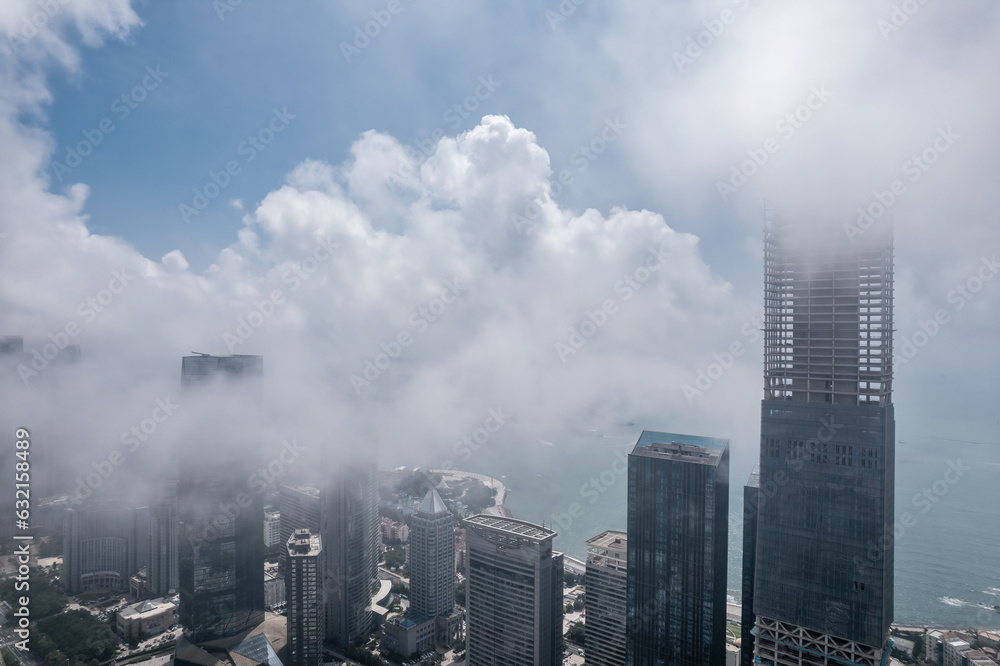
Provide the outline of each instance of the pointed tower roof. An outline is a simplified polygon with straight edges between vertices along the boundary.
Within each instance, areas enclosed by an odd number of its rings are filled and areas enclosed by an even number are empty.
[[[447,507],[436,490],[437,489],[431,488],[426,495],[418,509],[418,512],[429,515],[434,515],[448,512]]]

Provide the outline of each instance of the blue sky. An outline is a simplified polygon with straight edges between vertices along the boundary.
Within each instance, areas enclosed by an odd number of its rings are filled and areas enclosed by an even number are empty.
[[[47,119],[57,145],[55,160],[64,164],[68,147],[85,140],[82,131],[97,129],[102,118],[112,118],[116,128],[79,167],[54,179],[54,189],[72,182],[85,182],[92,188],[87,207],[94,231],[121,236],[152,257],[180,248],[195,264],[206,265],[240,228],[242,213],[227,202],[239,198],[248,206],[260,201],[298,163],[307,158],[338,164],[347,159],[350,146],[366,129],[386,132],[410,147],[439,128],[451,136],[472,128],[484,114],[507,114],[516,125],[530,128],[550,153],[553,167],[569,167],[573,153],[613,115],[629,119],[626,106],[612,99],[593,99],[590,107],[567,107],[559,91],[570,87],[575,95],[599,95],[587,71],[593,62],[574,63],[554,57],[561,44],[591,40],[601,19],[599,3],[586,3],[552,31],[541,6],[525,3],[490,4],[472,9],[460,3],[408,2],[364,49],[345,58],[343,44],[355,45],[355,30],[374,20],[371,12],[388,11],[376,4],[352,11],[324,2],[298,3],[294,10],[269,3],[243,3],[219,15],[210,3],[139,3],[134,8],[144,24],[123,41],[112,41],[97,49],[83,49],[80,71],[51,73],[53,100]],[[565,201],[577,207],[644,206],[655,200],[635,186],[628,164],[612,147],[565,192]],[[187,226],[176,209],[228,161],[237,157],[237,146],[265,125],[274,108],[287,109],[296,119]],[[110,106],[143,80],[148,66],[169,73],[125,119]],[[462,116],[453,108],[475,94],[481,76],[500,84]]]
[[[263,354],[288,413],[332,411],[362,433],[373,427],[384,442],[413,441],[409,456],[436,455],[499,403],[519,417],[519,437],[550,440],[566,424],[636,422],[649,429],[729,437],[737,469],[757,455],[762,348],[749,334],[761,309],[762,223],[766,204],[797,224],[857,225],[860,210],[885,210],[878,224],[895,220],[897,350],[943,311],[948,322],[895,368],[900,431],[951,432],[960,423],[966,440],[995,439],[1000,291],[991,259],[1000,249],[995,183],[1000,175],[1000,106],[995,89],[1000,63],[1000,10],[994,2],[911,4],[907,15],[893,0],[790,4],[773,0],[470,3],[454,1],[240,3],[220,17],[212,2],[66,1],[30,35],[25,31],[49,0],[10,0],[0,12],[0,333],[23,336],[28,355],[74,324],[86,369],[102,371],[52,403],[89,396],[76,424],[117,423],[175,386],[176,357],[192,350]],[[352,379],[404,332],[415,341],[375,382],[382,399],[359,409]],[[690,401],[682,390],[736,341],[747,349],[703,397]],[[459,281],[464,295],[423,331],[413,328],[447,281]],[[570,357],[558,350],[596,316],[601,329]],[[618,290],[652,256],[666,256],[641,289]],[[79,304],[100,296],[111,300],[92,321],[80,315]],[[181,208],[213,188],[219,191],[186,223]],[[115,270],[135,277],[123,292],[103,295]],[[367,28],[374,36],[347,59],[343,48]],[[69,172],[66,151],[99,143]],[[969,298],[952,299],[956,287],[979,285]],[[331,426],[302,418],[315,437]],[[259,150],[244,144],[252,135],[271,141]],[[464,118],[451,113],[462,103],[475,108]],[[104,442],[95,429],[84,452]]]

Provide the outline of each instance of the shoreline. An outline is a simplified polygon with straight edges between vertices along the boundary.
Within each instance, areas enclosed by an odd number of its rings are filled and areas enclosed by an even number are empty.
[[[495,490],[494,505],[486,508],[484,512],[492,515],[496,515],[507,518],[515,518],[510,511],[504,504],[508,490],[506,486],[498,479],[482,474],[457,470],[449,470],[429,469],[428,472],[434,474],[441,474],[443,480],[447,483],[449,479],[458,479],[469,478],[478,480],[488,487]]]

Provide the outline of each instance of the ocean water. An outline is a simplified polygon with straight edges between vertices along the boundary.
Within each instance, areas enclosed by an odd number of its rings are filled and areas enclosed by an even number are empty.
[[[918,434],[908,439],[901,434],[897,449],[896,484],[896,512],[895,623],[902,626],[973,627],[1000,630],[1000,616],[992,607],[1000,604],[1000,444],[938,439]],[[507,505],[515,517],[544,524],[560,532],[554,547],[577,559],[586,560],[586,540],[607,529],[625,530],[627,481],[624,460],[641,431],[633,426],[614,432],[570,433],[508,443],[498,450],[487,452],[458,467],[500,477],[509,490]],[[740,599],[742,545],[742,490],[757,452],[732,451],[730,477],[729,592],[732,602]],[[927,488],[935,502],[919,495]]]

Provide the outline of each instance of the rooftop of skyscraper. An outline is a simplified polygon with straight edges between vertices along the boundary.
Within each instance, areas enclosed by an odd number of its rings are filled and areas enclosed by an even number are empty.
[[[545,540],[553,538],[557,535],[555,531],[529,522],[508,518],[480,514],[465,519],[466,527],[479,531],[475,528],[484,528],[526,540],[540,543]]]
[[[633,451],[633,455],[675,460],[699,464],[716,465],[720,462],[724,450],[728,445],[728,440],[708,437],[649,431],[643,431],[639,438]]]

